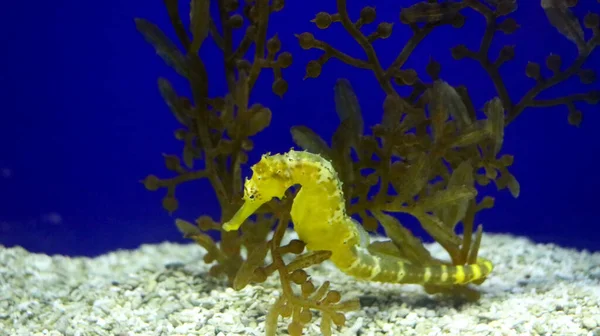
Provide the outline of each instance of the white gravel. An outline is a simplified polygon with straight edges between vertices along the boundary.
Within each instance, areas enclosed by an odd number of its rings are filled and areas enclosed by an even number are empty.
[[[206,276],[208,266],[202,262],[203,250],[199,246],[164,243],[157,245],[145,245],[134,251],[118,251],[95,258],[71,258],[29,253],[21,248],[7,248],[0,246],[0,335],[18,336],[23,335],[224,335],[263,335],[265,313],[278,294],[278,284],[276,276],[262,284],[247,287],[239,292],[226,287],[223,281]],[[317,284],[332,279],[332,288],[341,290],[344,298],[360,297],[364,305],[360,311],[347,314],[348,322],[336,335],[585,335],[600,336],[600,254],[564,249],[554,245],[534,244],[527,239],[504,235],[485,234],[481,255],[490,258],[496,265],[493,275],[481,288],[483,295],[479,303],[462,305],[452,301],[426,295],[418,285],[383,285],[357,281],[342,274],[329,263],[308,270]],[[312,324],[304,335],[319,335],[318,324]],[[280,320],[280,333],[286,335],[286,322]],[[435,255],[442,255],[440,247],[430,246]]]

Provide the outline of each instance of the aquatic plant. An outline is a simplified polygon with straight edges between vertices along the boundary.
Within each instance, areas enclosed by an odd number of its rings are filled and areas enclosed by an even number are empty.
[[[158,85],[161,94],[182,128],[175,131],[175,138],[183,142],[183,151],[181,155],[164,155],[165,166],[177,174],[174,178],[161,179],[151,174],[143,182],[148,190],[167,189],[162,205],[170,214],[179,208],[175,192],[178,185],[198,179],[209,179],[221,207],[221,218],[215,220],[207,216],[200,216],[194,226],[182,221],[176,222],[186,236],[196,241],[207,250],[206,263],[217,262],[211,270],[211,275],[225,274],[232,283],[243,262],[240,252],[242,245],[252,251],[257,243],[263,243],[277,217],[260,217],[255,225],[247,225],[244,236],[223,232],[220,228],[221,219],[229,218],[241,204],[242,188],[241,168],[248,160],[247,152],[253,149],[252,137],[266,128],[270,123],[272,114],[269,108],[259,104],[249,105],[249,99],[256,81],[264,69],[270,69],[274,72],[273,92],[281,97],[287,91],[287,83],[282,77],[282,70],[292,65],[292,55],[288,52],[280,52],[281,44],[277,36],[267,38],[267,28],[270,15],[283,9],[283,2],[262,0],[244,5],[239,15],[238,1],[219,1],[218,10],[220,17],[214,20],[210,15],[209,0],[190,1],[190,27],[184,26],[179,11],[179,0],[165,0],[166,9],[183,51],[174,43],[154,24],[144,19],[136,19],[136,27],[154,47],[159,56],[189,82],[193,100],[178,95],[166,78],[159,78]],[[210,35],[222,52],[224,71],[228,91],[222,96],[214,97],[209,96],[210,79],[199,51],[203,43]],[[233,43],[233,32],[241,29],[246,25],[243,39],[236,47]],[[221,244],[217,245],[206,232],[221,231]],[[247,54],[252,46],[254,50],[248,61]],[[285,208],[285,203],[275,208]],[[220,22],[220,31],[216,22]]]
[[[349,83],[342,80],[336,85],[336,108],[341,122],[332,140],[332,148],[327,148],[321,138],[306,127],[294,127],[291,134],[299,147],[327,156],[340,173],[349,214],[358,217],[367,230],[374,231],[380,223],[395,246],[382,247],[387,252],[418,265],[435,265],[443,262],[433,258],[422,246],[421,242],[394,217],[384,212],[406,213],[416,217],[424,229],[448,252],[452,265],[472,264],[476,261],[482,234],[482,226],[475,227],[474,219],[477,212],[494,206],[494,197],[485,196],[476,202],[476,185],[484,186],[494,182],[498,190],[507,188],[515,198],[520,194],[520,185],[509,170],[514,158],[507,154],[499,156],[503,144],[504,128],[527,108],[566,105],[569,111],[568,120],[571,125],[579,125],[583,115],[575,106],[575,102],[597,103],[600,98],[598,90],[546,100],[536,99],[541,92],[577,74],[586,85],[595,79],[594,70],[581,68],[600,41],[598,14],[588,13],[584,20],[585,27],[592,30],[592,37],[586,41],[579,21],[562,1],[542,1],[541,5],[553,26],[578,47],[579,57],[563,71],[560,55],[550,54],[546,59],[546,65],[552,76],[542,76],[539,64],[529,61],[525,73],[537,82],[516,104],[512,101],[499,70],[502,65],[514,58],[515,46],[504,46],[495,60],[490,59],[490,46],[496,33],[513,34],[519,29],[518,23],[507,15],[518,9],[515,0],[444,2],[421,2],[400,11],[400,22],[409,26],[413,33],[396,58],[386,69],[382,66],[373,45],[376,40],[388,38],[392,34],[393,23],[381,21],[369,35],[362,32],[377,19],[374,7],[363,7],[355,21],[351,20],[344,0],[336,0],[338,13],[318,12],[312,21],[322,31],[334,24],[340,24],[358,43],[366,55],[366,60],[351,56],[307,32],[296,35],[303,50],[320,49],[324,54],[306,64],[306,78],[317,78],[328,60],[334,57],[351,66],[372,71],[386,95],[381,123],[372,127],[372,134],[364,135],[360,106]],[[414,48],[435,28],[446,25],[459,29],[466,22],[462,11],[471,9],[484,16],[486,24],[479,50],[473,51],[459,44],[450,51],[456,60],[468,58],[475,60],[486,70],[499,95],[485,104],[483,116],[478,116],[465,86],[452,87],[440,78],[441,66],[432,57],[425,71],[434,82],[428,84],[412,69],[404,67]],[[461,286],[438,286],[425,284],[425,289],[430,293],[460,294],[472,301],[480,295],[472,288]],[[396,89],[403,86],[413,89],[409,96],[401,97]],[[454,233],[458,224],[463,224],[462,238]],[[351,149],[357,154],[358,161],[352,160]]]
[[[482,284],[490,268],[478,255],[483,226],[475,226],[475,213],[494,206],[494,197],[478,197],[477,186],[494,183],[498,190],[507,189],[516,198],[521,187],[509,170],[514,158],[507,154],[501,155],[505,127],[527,108],[566,105],[569,111],[569,124],[578,125],[583,117],[575,104],[581,102],[598,103],[600,92],[593,91],[544,100],[536,98],[541,92],[577,75],[586,84],[594,81],[594,71],[582,67],[600,42],[599,15],[590,12],[583,20],[584,26],[592,31],[592,37],[586,41],[580,22],[568,8],[577,1],[542,0],[541,5],[553,26],[578,47],[579,57],[566,67],[557,54],[546,57],[547,76],[538,63],[530,62],[525,72],[536,84],[515,104],[498,69],[514,57],[515,46],[504,46],[495,59],[490,59],[490,47],[495,33],[513,34],[520,26],[508,15],[518,8],[514,0],[468,0],[453,2],[424,1],[400,10],[400,21],[414,32],[393,62],[385,69],[381,64],[372,42],[390,37],[394,27],[391,22],[380,22],[370,35],[363,31],[377,20],[376,8],[365,6],[353,21],[346,7],[346,0],[336,0],[338,13],[318,13],[313,20],[318,29],[326,29],[334,24],[341,24],[363,49],[366,59],[351,56],[307,32],[296,35],[303,49],[323,49],[323,56],[306,64],[306,78],[318,78],[329,58],[337,58],[351,66],[372,71],[386,96],[381,121],[366,134],[358,100],[349,82],[341,78],[335,86],[336,108],[340,123],[329,143],[307,127],[298,125],[291,129],[292,140],[311,154],[314,162],[327,162],[341,183],[340,203],[348,218],[344,223],[360,223],[353,229],[343,229],[365,238],[361,230],[375,231],[380,224],[391,241],[371,243],[352,241],[374,255],[401,262],[421,277],[411,282],[423,284],[426,292],[456,295],[475,301],[479,293],[466,283]],[[339,267],[341,250],[314,243],[315,234],[306,234],[307,225],[294,226],[301,239],[282,245],[282,239],[294,213],[298,188],[285,188],[249,211],[245,210],[257,190],[252,189],[251,179],[244,185],[241,171],[248,159],[247,152],[253,149],[252,137],[269,126],[272,115],[268,108],[259,104],[248,106],[253,87],[263,69],[272,69],[275,77],[272,87],[274,93],[283,97],[288,87],[280,71],[292,64],[292,54],[282,51],[278,36],[267,39],[269,16],[283,9],[283,0],[248,0],[242,5],[236,0],[218,0],[218,19],[210,16],[209,0],[191,0],[189,27],[181,21],[178,0],[165,0],[166,8],[182,49],[174,44],[157,26],[143,19],[136,19],[137,28],[168,64],[189,81],[193,100],[179,96],[168,81],[162,78],[157,81],[161,94],[183,128],[175,131],[175,137],[183,142],[183,154],[165,156],[165,166],[177,175],[170,178],[147,177],[142,181],[148,190],[166,189],[162,207],[171,213],[179,207],[175,192],[178,185],[197,179],[209,179],[221,206],[220,218],[200,217],[193,223],[178,218],[175,223],[185,236],[196,241],[207,250],[204,261],[213,264],[210,273],[215,276],[224,274],[235,289],[264,281],[275,272],[279,275],[282,293],[268,312],[266,322],[267,335],[274,335],[279,316],[292,319],[287,330],[292,335],[300,335],[305,325],[312,320],[314,309],[321,312],[321,332],[330,335],[332,325],[341,326],[346,322],[343,312],[359,308],[357,299],[341,301],[341,292],[330,289],[329,281],[316,288],[305,269],[331,258]],[[414,69],[405,68],[405,64],[416,47],[433,29],[443,26],[462,27],[468,9],[484,15],[486,25],[479,50],[473,51],[461,44],[451,49],[454,59],[474,59],[487,71],[499,95],[486,102],[483,114],[476,112],[466,87],[453,87],[441,78],[441,65],[432,59],[425,70],[432,81],[427,83]],[[209,35],[221,49],[228,91],[220,97],[209,97],[209,79],[199,49]],[[449,253],[450,262],[433,258],[421,242],[391,213],[404,213],[415,217],[428,234]],[[474,270],[467,274],[436,272],[436,276],[452,281],[431,282],[433,272],[427,270]],[[246,27],[239,45],[233,46],[233,31]],[[413,89],[407,97],[401,96],[396,89],[403,86]],[[221,240],[218,244],[208,235],[209,231],[219,232]],[[253,179],[260,174],[260,163],[254,166]],[[296,255],[289,262],[283,260],[286,254]],[[375,274],[373,264],[363,269]],[[269,240],[268,235],[275,225],[275,232]],[[461,224],[462,236],[456,233]],[[254,220],[246,218],[255,212]]]
[[[175,177],[162,179],[150,174],[142,181],[147,190],[167,189],[162,204],[170,214],[178,209],[178,202],[175,192],[178,185],[198,179],[208,179],[216,193],[221,209],[220,220],[201,215],[194,224],[179,218],[175,223],[185,237],[192,239],[208,251],[203,261],[214,264],[209,271],[212,276],[226,275],[233,288],[240,290],[251,282],[264,282],[272,273],[278,273],[282,287],[282,296],[276,301],[267,317],[267,334],[274,334],[278,315],[293,317],[288,329],[291,335],[300,335],[303,326],[312,319],[311,309],[320,310],[323,314],[321,326],[325,334],[330,330],[326,323],[344,325],[345,319],[343,312],[358,309],[358,300],[341,301],[340,293],[329,289],[329,282],[316,286],[303,269],[329,258],[329,253],[303,253],[305,245],[301,240],[293,240],[283,246],[281,242],[289,223],[289,214],[293,193],[289,191],[286,200],[269,202],[258,214],[255,220],[248,220],[242,225],[241,233],[224,231],[221,223],[232,216],[241,205],[243,192],[241,168],[248,160],[247,154],[253,147],[252,137],[266,128],[271,122],[271,110],[259,104],[248,106],[249,99],[257,79],[263,69],[272,69],[275,77],[271,90],[282,97],[287,90],[287,84],[281,75],[281,70],[291,65],[293,56],[288,52],[280,52],[281,45],[277,35],[267,40],[267,29],[269,16],[283,9],[283,1],[256,0],[247,2],[240,10],[237,0],[218,1],[219,21],[209,16],[209,0],[191,1],[189,27],[184,26],[180,17],[178,0],[164,0],[168,13],[183,50],[179,49],[155,24],[143,19],[136,19],[136,26],[163,60],[189,81],[194,103],[187,98],[179,96],[165,78],[158,79],[159,90],[175,117],[184,128],[175,131],[175,137],[184,143],[182,155],[165,155],[165,166],[176,173]],[[224,97],[208,97],[209,80],[205,66],[198,52],[202,44],[210,34],[223,53],[228,90]],[[233,46],[233,30],[242,28],[245,22],[247,27],[243,38],[237,47]],[[209,236],[208,231],[218,231],[221,239],[218,244]],[[283,259],[286,254],[298,255],[288,264]],[[251,62],[245,57],[252,46],[254,50]],[[271,255],[272,263],[264,265],[268,251]],[[267,241],[272,226],[276,226],[274,235]],[[294,292],[293,285],[300,287],[301,295]],[[242,248],[249,252],[246,258],[242,258]],[[192,34],[192,39],[188,35],[188,29]],[[221,30],[216,24],[220,21]]]

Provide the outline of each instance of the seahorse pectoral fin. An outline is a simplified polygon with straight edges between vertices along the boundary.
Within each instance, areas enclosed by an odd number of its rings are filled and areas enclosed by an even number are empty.
[[[246,201],[238,211],[234,215],[229,221],[223,224],[223,230],[228,231],[238,230],[239,228],[249,216],[251,216],[262,204],[259,202],[250,202]]]

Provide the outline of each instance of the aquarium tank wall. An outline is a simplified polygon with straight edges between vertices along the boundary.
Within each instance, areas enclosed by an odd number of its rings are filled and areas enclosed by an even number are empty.
[[[1,284],[0,329],[8,335],[93,333],[100,334],[298,335],[365,334],[405,335],[472,334],[594,335],[600,332],[600,250],[597,209],[597,170],[600,87],[600,2],[568,0],[493,0],[419,1],[346,0],[318,1],[251,0],[167,0],[105,3],[33,1],[6,5],[0,21],[5,49],[0,76],[3,104],[0,125],[0,272],[7,279]]]

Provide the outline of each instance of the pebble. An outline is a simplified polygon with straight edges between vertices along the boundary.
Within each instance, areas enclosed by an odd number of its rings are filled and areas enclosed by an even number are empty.
[[[589,317],[584,317],[582,320],[582,324],[586,329],[591,330],[595,328],[596,328],[597,324],[595,320],[593,318]]]
[[[200,246],[163,243],[155,245],[145,245],[134,251],[118,251],[94,258],[55,257],[30,253],[20,248],[0,248],[0,335],[152,335],[253,336],[264,335],[265,314],[281,290],[277,277],[272,277],[264,283],[250,286],[238,292],[226,286],[224,280],[207,277],[209,266],[201,262],[204,252]],[[420,286],[378,284],[355,280],[341,273],[327,262],[307,270],[316,285],[330,279],[332,289],[340,290],[345,298],[360,297],[364,306],[360,311],[348,313],[346,326],[334,331],[333,335],[465,335],[587,335],[600,336],[600,279],[598,269],[600,253],[581,252],[552,245],[535,244],[525,238],[506,235],[485,234],[480,256],[491,259],[495,266],[494,274],[479,288],[483,295],[477,303],[461,303],[435,296],[428,296]],[[435,257],[445,258],[443,249],[436,245],[426,245]],[[319,326],[312,324],[305,329],[305,336],[320,335]],[[290,320],[279,320],[279,329],[283,334]],[[294,238],[294,232],[288,232],[285,237]]]

